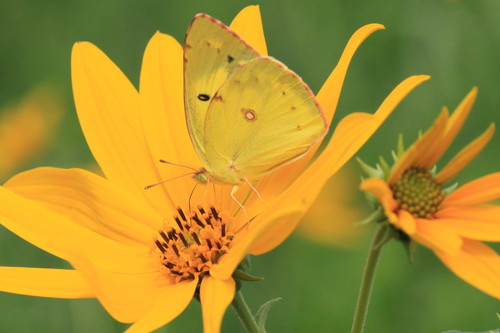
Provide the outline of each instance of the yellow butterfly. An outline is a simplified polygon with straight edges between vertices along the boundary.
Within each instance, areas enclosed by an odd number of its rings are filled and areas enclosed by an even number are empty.
[[[186,35],[184,46],[184,86],[186,119],[191,139],[203,166],[195,178],[200,182],[212,181],[237,185],[245,181],[256,179],[301,157],[327,130],[327,123],[319,105],[311,91],[298,75],[291,71],[282,63],[270,57],[263,56],[228,27],[219,21],[205,14],[197,14],[193,20]]]

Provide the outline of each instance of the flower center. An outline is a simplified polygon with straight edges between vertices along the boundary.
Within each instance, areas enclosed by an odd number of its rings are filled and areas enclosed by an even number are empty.
[[[433,214],[438,211],[439,207],[445,196],[444,192],[439,184],[435,182],[431,173],[427,170],[415,167],[411,167],[404,172],[400,179],[391,186],[395,200],[397,201],[401,209],[403,209],[409,212],[414,216],[420,218],[432,218]]]
[[[231,221],[230,217],[226,216],[212,206],[206,211],[202,206],[198,206],[197,210],[191,210],[188,215],[180,208],[177,209],[178,215],[174,215],[175,227],[167,226],[160,230],[155,242],[157,248],[161,263],[170,277],[174,278],[177,283],[186,280],[191,280],[197,277],[202,278],[209,273],[210,269],[228,250],[231,246],[231,242],[235,235],[231,230]]]

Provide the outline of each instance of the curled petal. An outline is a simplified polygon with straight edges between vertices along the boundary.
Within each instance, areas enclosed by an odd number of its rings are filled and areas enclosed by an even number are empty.
[[[373,195],[382,206],[387,217],[392,223],[397,223],[398,218],[394,212],[398,206],[396,200],[394,199],[392,191],[386,182],[381,179],[374,178],[370,178],[363,181],[360,187],[360,189],[369,193]]]
[[[416,222],[414,217],[408,212],[404,210],[400,210],[398,213],[398,222],[394,224],[407,234],[407,235],[411,236],[415,234],[416,230]]]

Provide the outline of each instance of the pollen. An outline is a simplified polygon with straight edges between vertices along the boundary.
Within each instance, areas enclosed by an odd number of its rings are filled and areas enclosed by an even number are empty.
[[[438,210],[440,205],[443,200],[445,195],[441,186],[434,179],[432,174],[428,171],[424,169],[412,167],[405,171],[399,180],[391,186],[394,198],[398,203],[400,208],[410,212],[414,217],[421,218],[431,219]]]
[[[176,209],[178,213],[173,218],[172,222],[161,229],[154,240],[155,246],[154,253],[158,255],[162,267],[166,274],[176,282],[191,280],[197,277],[201,279],[209,273],[211,267],[230,249],[234,234],[231,230],[231,218],[222,213],[212,206],[207,209],[199,205],[196,210],[190,211],[186,214],[181,208]]]

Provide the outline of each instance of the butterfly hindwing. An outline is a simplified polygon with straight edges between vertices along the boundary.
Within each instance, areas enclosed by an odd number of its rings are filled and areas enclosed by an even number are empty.
[[[326,131],[326,123],[315,97],[304,82],[284,65],[271,57],[260,57],[247,62],[236,69],[219,88],[212,99],[207,111],[204,130],[204,144],[208,170],[216,180],[233,183],[241,182],[241,178],[255,179],[302,156],[309,148]]]

